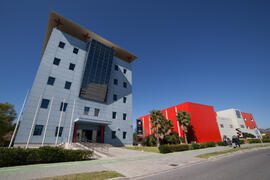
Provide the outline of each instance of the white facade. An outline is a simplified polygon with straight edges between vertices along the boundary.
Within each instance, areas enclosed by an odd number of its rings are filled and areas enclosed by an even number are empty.
[[[252,130],[247,128],[245,124],[244,120],[241,114],[241,111],[236,109],[228,109],[226,110],[218,111],[217,114],[217,121],[221,136],[222,139],[224,135],[225,135],[231,139],[233,135],[237,135],[237,133],[236,129],[239,129],[243,134],[243,132],[252,134],[256,136],[255,129]]]

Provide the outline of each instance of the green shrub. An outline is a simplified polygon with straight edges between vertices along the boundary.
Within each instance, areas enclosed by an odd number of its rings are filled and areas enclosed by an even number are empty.
[[[245,140],[244,139],[240,139],[239,142],[241,144],[245,144]]]
[[[199,143],[200,147],[200,149],[207,148],[207,144],[205,143]]]
[[[260,140],[258,139],[249,139],[247,140],[249,144],[258,143],[260,143]]]
[[[224,146],[224,142],[222,141],[217,141],[216,144],[218,146]]]
[[[163,154],[172,152],[170,148],[169,149],[169,145],[160,145],[159,149],[160,153],[164,153]]]
[[[176,145],[161,145],[159,148],[160,153],[165,153],[176,152],[189,150],[189,145],[187,144],[178,144]]]
[[[192,143],[191,145],[191,149],[200,149],[200,145],[196,143]]]
[[[206,142],[206,146],[209,147],[215,147],[216,146],[215,142]]]
[[[0,167],[19,165],[31,164],[44,163],[63,162],[68,161],[79,161],[89,159],[92,155],[92,151],[80,150],[67,150],[57,147],[43,147],[36,149],[30,149],[14,148],[10,148],[2,147],[4,148],[0,148]]]
[[[252,134],[243,132],[243,134],[242,132],[243,138],[255,138],[257,137]]]
[[[270,143],[270,139],[268,138],[264,138],[261,140],[265,143]]]

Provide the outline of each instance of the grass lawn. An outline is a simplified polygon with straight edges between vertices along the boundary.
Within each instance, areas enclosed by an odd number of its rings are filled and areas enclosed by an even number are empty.
[[[123,177],[124,177],[123,175],[118,173],[114,171],[102,171],[100,172],[93,172],[87,173],[73,174],[62,176],[58,176],[46,178],[37,179],[40,180],[102,180],[110,178]]]
[[[121,148],[132,150],[142,151],[147,152],[151,152],[160,153],[158,148],[156,147],[144,147],[146,146],[139,147],[135,146],[133,147],[123,147]]]
[[[224,154],[231,153],[243,150],[253,149],[255,148],[266,147],[270,145],[263,145],[265,146],[259,145],[258,146],[254,146],[241,148],[234,148],[227,150],[215,152],[203,154],[201,154],[195,157],[203,158],[207,159],[213,156],[216,156]]]

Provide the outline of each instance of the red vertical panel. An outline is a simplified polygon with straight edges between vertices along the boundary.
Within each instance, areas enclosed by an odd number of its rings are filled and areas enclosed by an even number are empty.
[[[177,121],[175,109],[175,107],[170,107],[172,108],[165,109],[167,110],[168,118],[168,119],[172,121],[173,125],[173,126],[172,130],[176,132],[178,134],[179,134],[178,130]]]
[[[77,127],[78,125],[76,121],[74,124],[73,138],[72,142],[75,142],[76,141]]]
[[[100,135],[100,143],[104,143],[104,125],[101,126]]]

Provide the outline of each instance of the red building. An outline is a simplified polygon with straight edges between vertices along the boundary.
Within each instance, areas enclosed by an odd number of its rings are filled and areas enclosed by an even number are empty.
[[[244,120],[246,128],[251,129],[258,129],[257,125],[256,124],[252,115],[253,114],[241,112],[241,114]]]
[[[189,129],[188,140],[191,141],[196,141],[197,143],[221,141],[221,138],[219,129],[218,124],[216,120],[216,114],[214,110],[213,106],[211,106],[193,103],[187,102],[182,104],[180,104],[163,110],[160,112],[163,112],[166,118],[170,119],[173,123],[173,125],[174,125],[172,130],[176,132],[182,137],[184,137],[183,130],[180,128],[176,119],[176,112],[181,111],[179,110],[184,110],[190,113],[191,119],[191,128]],[[141,137],[149,136],[149,135],[153,134],[152,130],[151,129],[151,124],[149,119],[150,117],[150,113],[149,115],[143,116],[137,119],[142,121],[142,130]]]

